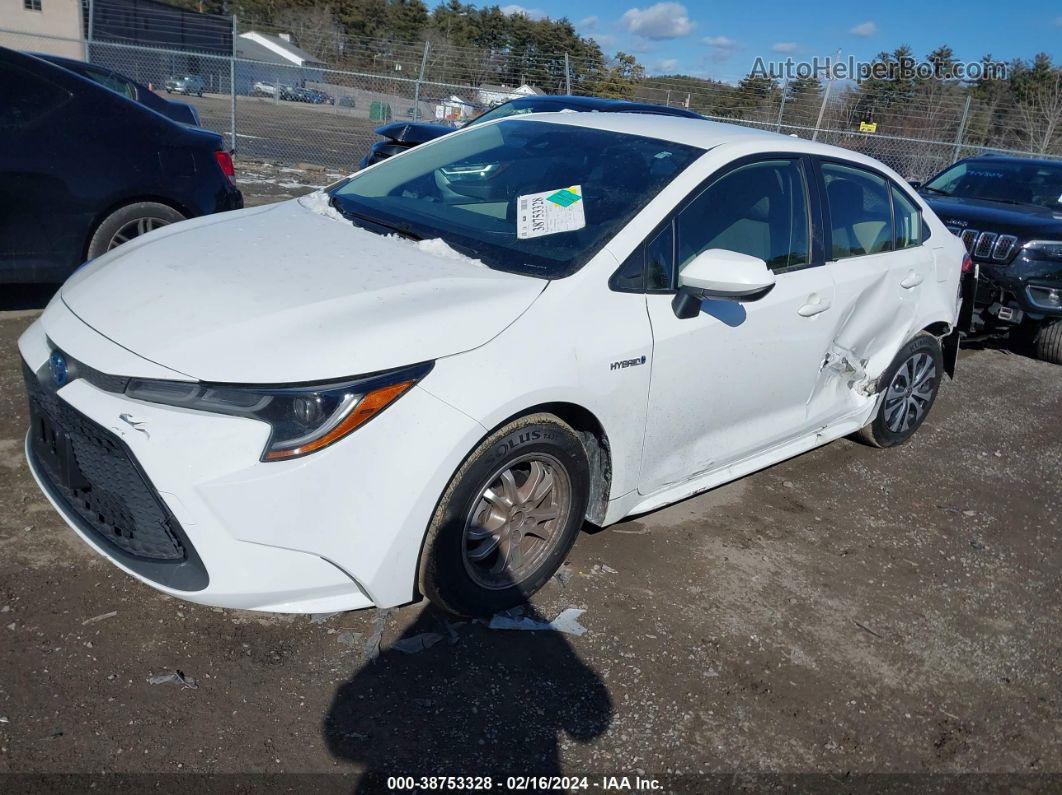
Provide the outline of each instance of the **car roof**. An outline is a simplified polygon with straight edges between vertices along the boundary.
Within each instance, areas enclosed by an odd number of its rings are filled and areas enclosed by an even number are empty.
[[[515,97],[507,101],[515,104],[524,103],[542,105],[559,105],[567,107],[606,112],[641,112],[680,116],[692,118],[703,118],[696,113],[685,108],[678,108],[650,103],[585,96],[565,95],[535,95],[523,97]]]
[[[505,123],[512,120],[559,123],[611,131],[660,139],[697,147],[707,150],[723,144],[751,143],[761,151],[770,151],[804,153],[840,159],[856,163],[863,163],[892,174],[892,170],[878,161],[854,151],[748,126],[712,121],[706,119],[664,115],[627,113],[592,113],[553,112],[529,114],[504,118],[491,123]]]
[[[1003,163],[1032,166],[1041,166],[1062,167],[1062,160],[1055,160],[1044,158],[1030,158],[1012,155],[1006,155],[990,153],[986,153],[965,158],[958,162],[997,163]]]

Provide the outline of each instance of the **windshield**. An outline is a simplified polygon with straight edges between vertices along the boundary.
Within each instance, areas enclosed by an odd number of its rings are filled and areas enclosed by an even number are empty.
[[[584,264],[656,194],[705,150],[651,138],[571,125],[528,120],[511,120],[454,133],[388,160],[339,184],[332,192],[334,208],[355,223],[383,233],[396,232],[415,239],[440,238],[454,248],[495,269],[552,279],[568,276]]]
[[[1033,162],[1012,162],[974,161],[959,163],[945,171],[925,185],[922,190],[935,194],[963,198],[971,198],[1015,204],[1026,204],[1055,209],[1062,209],[1062,164],[1048,164]]]

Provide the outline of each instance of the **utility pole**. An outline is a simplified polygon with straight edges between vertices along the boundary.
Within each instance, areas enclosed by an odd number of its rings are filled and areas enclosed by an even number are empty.
[[[420,70],[418,78],[415,87],[415,92],[412,121],[418,121],[420,110],[419,106],[420,100],[421,83],[424,81],[430,45],[428,41],[425,41]]]
[[[817,141],[825,111],[829,98],[835,78],[835,70],[836,62],[840,61],[841,50],[838,48],[835,63],[830,65],[830,75],[824,92],[823,99],[816,122],[815,129],[813,133],[812,141]]]
[[[971,104],[971,95],[967,93],[963,112],[960,123],[957,130],[954,143],[954,151],[952,161],[957,161],[960,157],[961,148],[966,126],[968,121],[968,117]]]
[[[569,56],[565,51],[564,56],[565,84],[565,91],[566,95],[571,95],[571,74]]]
[[[230,56],[230,83],[231,105],[230,112],[231,134],[231,151],[235,154],[237,146],[236,118],[237,108],[236,67],[237,34],[238,26],[237,16],[234,13],[231,18],[232,26],[232,42]]]
[[[91,62],[91,46],[93,42],[94,34],[94,0],[88,0],[87,11],[88,16],[87,23],[87,31],[85,49],[85,62]]]
[[[781,92],[781,97],[779,110],[776,125],[776,131],[780,132],[782,126],[785,106],[787,97],[788,79],[784,77]]]

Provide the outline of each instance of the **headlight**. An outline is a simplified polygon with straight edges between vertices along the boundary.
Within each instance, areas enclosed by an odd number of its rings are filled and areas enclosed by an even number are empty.
[[[1054,259],[1062,260],[1062,241],[1055,241],[1037,240],[1026,243],[1022,248],[1029,252],[1036,259]]]
[[[248,386],[131,379],[124,393],[133,399],[190,409],[251,418],[268,423],[273,431],[260,460],[273,461],[297,458],[327,447],[354,431],[404,394],[431,370],[432,364],[427,363],[359,378],[323,384],[288,386]]]

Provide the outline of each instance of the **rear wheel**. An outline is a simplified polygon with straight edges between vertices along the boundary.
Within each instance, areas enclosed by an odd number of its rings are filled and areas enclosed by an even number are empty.
[[[518,605],[543,586],[562,564],[582,525],[588,500],[589,469],[584,448],[572,428],[552,415],[536,414],[508,423],[481,443],[453,477],[436,510],[428,531],[420,569],[420,590],[436,605],[459,615],[484,616]]]
[[[1037,357],[1048,362],[1062,365],[1062,321],[1053,321],[1041,325],[1036,333],[1034,344]]]
[[[181,213],[169,206],[153,202],[138,202],[118,209],[102,221],[93,235],[88,248],[88,259],[93,259],[126,242],[155,229],[186,219]]]
[[[943,371],[943,358],[938,340],[929,334],[921,333],[904,345],[882,377],[882,383],[887,384],[879,402],[877,411],[872,421],[859,431],[860,440],[880,448],[895,446],[908,440],[922,424],[935,401]]]

